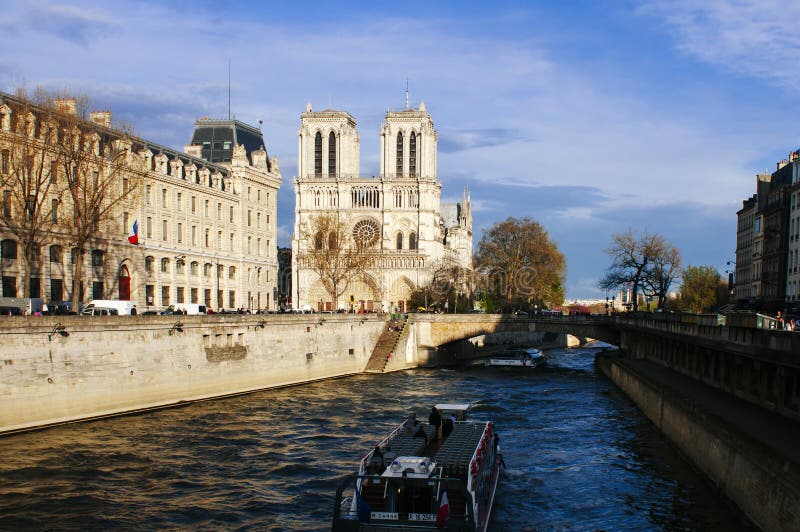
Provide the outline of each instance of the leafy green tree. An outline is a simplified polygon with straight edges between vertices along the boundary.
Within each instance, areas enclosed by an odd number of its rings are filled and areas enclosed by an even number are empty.
[[[709,310],[715,306],[717,302],[717,292],[719,287],[723,280],[718,270],[711,266],[688,266],[683,270],[682,277],[682,286],[679,303],[682,310],[701,313]]]

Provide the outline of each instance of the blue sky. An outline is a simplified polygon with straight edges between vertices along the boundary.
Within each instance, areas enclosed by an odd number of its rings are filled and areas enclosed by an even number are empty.
[[[403,107],[406,76],[409,80],[412,105],[424,100],[439,132],[438,172],[445,200],[458,200],[465,185],[473,192],[476,243],[486,227],[509,216],[530,216],[542,223],[568,258],[568,298],[603,296],[595,284],[611,261],[604,253],[612,233],[629,229],[661,233],[682,250],[685,264],[717,266],[722,271],[735,252],[736,211],[754,191],[755,174],[771,168],[798,145],[794,112],[800,93],[800,70],[793,67],[800,51],[800,37],[793,22],[800,14],[800,4],[767,0],[676,0],[537,2],[264,2],[10,1],[1,20],[0,89],[38,85],[88,94],[96,108],[109,108],[143,137],[180,149],[189,141],[195,118],[202,116],[227,117],[227,64],[232,64],[232,112],[237,118],[256,125],[262,119],[268,152],[278,158],[284,181],[279,197],[280,244],[288,244],[292,227],[299,116],[308,100],[318,109],[332,107],[349,111],[359,122],[362,174],[377,173],[379,127],[386,109]]]

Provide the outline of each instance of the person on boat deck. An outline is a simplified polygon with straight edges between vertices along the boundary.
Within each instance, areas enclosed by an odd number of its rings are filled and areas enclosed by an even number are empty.
[[[379,445],[376,445],[374,450],[373,453],[373,459],[379,458],[380,462],[380,471],[382,472],[385,468],[384,458],[384,454]]]
[[[423,425],[419,423],[417,423],[417,428],[415,433],[414,431],[413,438],[415,439],[419,437],[420,437],[424,438],[425,444],[426,447],[428,443],[428,438]]]
[[[454,415],[450,415],[449,417],[443,420],[442,431],[443,439],[445,439],[451,434],[454,429],[455,425],[455,419]]]
[[[434,427],[433,441],[440,439],[441,431],[442,420],[441,416],[435,406],[433,406],[430,413],[429,418],[429,424]]]
[[[405,424],[406,430],[409,434],[413,434],[417,431],[417,426],[419,423],[414,412],[412,412],[407,419]]]

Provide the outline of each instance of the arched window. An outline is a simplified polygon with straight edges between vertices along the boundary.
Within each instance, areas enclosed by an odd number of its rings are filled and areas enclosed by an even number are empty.
[[[176,262],[176,273],[177,273],[181,274],[185,272],[185,261],[182,259],[178,259]]]
[[[204,266],[204,276],[207,277],[211,277],[212,268],[212,264],[210,263],[205,263]]]
[[[234,266],[230,266],[228,270],[228,275],[230,279],[235,279],[236,275],[236,269]]]
[[[92,250],[92,266],[97,267],[102,267],[104,264],[104,252],[100,250]]]
[[[317,132],[315,136],[314,155],[314,171],[315,175],[321,175],[322,171],[322,137],[320,132]]]
[[[52,245],[49,250],[50,262],[54,264],[61,264],[63,260],[63,252],[61,246],[56,245]]]
[[[336,136],[334,132],[330,132],[328,142],[328,175],[332,176],[336,174]]]
[[[145,259],[145,271],[149,273],[153,272],[154,266],[154,257],[152,256],[147,256]]]
[[[396,249],[401,250],[403,249],[403,234],[402,232],[398,232],[396,239]]]
[[[315,235],[314,248],[316,250],[321,250],[323,247],[323,236],[321,232],[319,232]]]
[[[167,273],[169,272],[170,262],[168,258],[162,258],[161,263],[161,272]]]
[[[196,261],[194,261],[190,263],[190,274],[194,276],[197,276],[199,271],[199,263]]]
[[[410,137],[409,158],[409,172],[410,176],[415,177],[417,174],[416,168],[417,150],[417,137],[415,132],[412,132]]]
[[[409,249],[414,250],[418,249],[417,248],[417,235],[413,232],[409,234]]]
[[[396,161],[396,176],[402,176],[403,172],[403,136],[402,132],[398,132],[397,138]]]
[[[337,236],[335,232],[331,231],[328,236],[328,248],[332,250],[334,250],[338,248]]]

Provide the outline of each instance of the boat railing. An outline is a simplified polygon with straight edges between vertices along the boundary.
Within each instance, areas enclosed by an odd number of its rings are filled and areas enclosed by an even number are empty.
[[[379,443],[376,447],[384,447],[393,438],[399,433],[406,428],[409,420],[406,420],[390,432]],[[374,454],[374,449],[372,449],[361,459],[358,476],[364,475],[366,472],[369,464]]]
[[[475,515],[479,530],[481,529],[479,521],[482,517],[479,507],[479,503],[483,495],[482,491],[484,491],[487,474],[487,468],[482,468],[481,463],[486,461],[489,465],[493,465],[495,458],[495,451],[493,443],[493,425],[491,421],[487,421],[480,439],[475,451],[470,459],[467,478],[467,489],[472,499],[473,513]],[[491,474],[491,466],[488,470]]]

